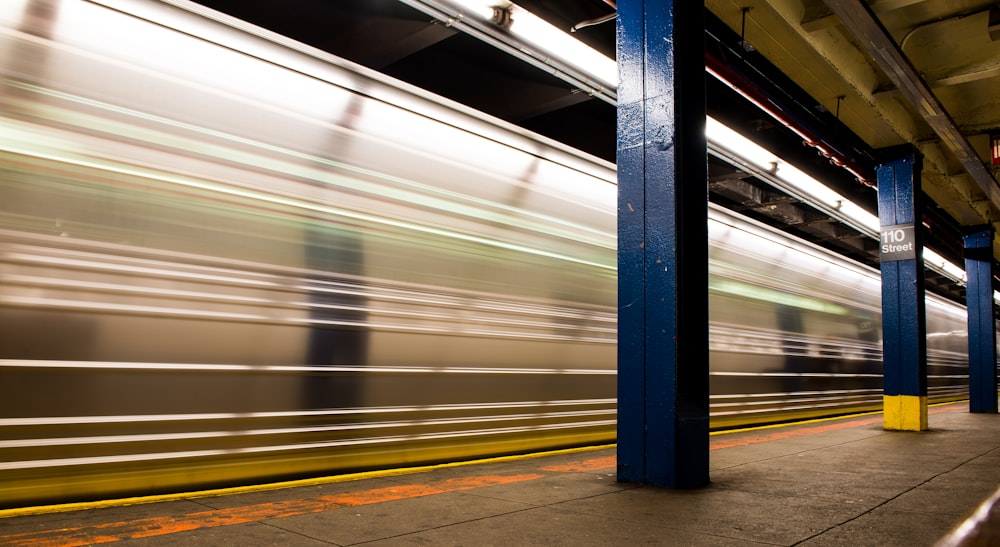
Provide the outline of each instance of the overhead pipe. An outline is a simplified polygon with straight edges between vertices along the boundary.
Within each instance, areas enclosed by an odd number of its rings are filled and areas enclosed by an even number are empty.
[[[759,86],[713,54],[706,53],[706,71],[725,85],[733,90],[801,138],[804,144],[813,147],[833,164],[848,171],[861,183],[869,187],[875,186],[870,177],[865,174],[866,170],[856,161],[837,149],[818,133],[810,128],[796,116],[781,106],[781,102],[767,93]]]
[[[605,22],[611,21],[616,19],[616,13],[612,13],[601,17],[585,20],[578,23],[574,25],[571,29],[571,33],[574,33],[580,29],[601,24]]]

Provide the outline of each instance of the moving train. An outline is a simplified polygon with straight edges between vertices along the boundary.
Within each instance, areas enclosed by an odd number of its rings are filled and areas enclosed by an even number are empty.
[[[0,500],[4,507],[182,490],[614,442],[616,420],[616,191],[613,165],[319,51],[182,0],[11,0],[0,6]],[[716,428],[877,409],[881,403],[879,273],[714,206],[710,213],[711,421]],[[927,296],[930,399],[959,399],[967,393],[965,310],[949,301]]]

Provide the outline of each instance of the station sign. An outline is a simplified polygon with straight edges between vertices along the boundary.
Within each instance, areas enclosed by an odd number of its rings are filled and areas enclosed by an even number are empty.
[[[880,261],[884,262],[915,259],[916,257],[915,229],[913,224],[903,224],[901,225],[884,226],[880,228]]]

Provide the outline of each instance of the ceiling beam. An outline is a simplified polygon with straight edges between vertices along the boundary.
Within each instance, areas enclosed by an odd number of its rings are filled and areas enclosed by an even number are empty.
[[[932,76],[930,83],[932,87],[946,86],[963,84],[1000,76],[1000,59],[995,59],[984,63],[970,67],[966,67],[944,74]]]
[[[824,0],[829,8],[841,21],[848,32],[852,33],[860,44],[899,90],[901,94],[938,135],[947,149],[957,158],[976,185],[985,195],[995,210],[1000,211],[1000,187],[954,121],[868,6],[862,0]]]
[[[822,2],[804,4],[805,11],[801,23],[802,27],[809,32],[812,32],[835,25],[836,19],[834,12]],[[875,12],[880,13],[891,11],[919,3],[925,0],[872,0],[871,7]]]
[[[923,2],[925,0],[872,0],[871,5],[872,9],[880,13],[899,9]]]
[[[936,74],[927,74],[926,83],[932,88],[944,87],[970,83],[992,78],[1000,77],[1000,58],[971,66],[967,66],[948,72]],[[900,90],[896,87],[885,86],[872,92],[873,96],[893,96],[899,94]]]

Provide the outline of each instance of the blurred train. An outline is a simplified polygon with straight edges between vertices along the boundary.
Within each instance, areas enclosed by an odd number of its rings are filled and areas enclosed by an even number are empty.
[[[182,0],[7,0],[0,9],[0,483],[2,506],[172,491],[613,442],[616,422],[616,193],[615,166],[321,52]],[[710,275],[712,426],[717,428],[876,409],[882,405],[879,274],[718,208],[712,208]],[[928,296],[929,398],[947,400],[967,396],[965,311],[954,303]]]

